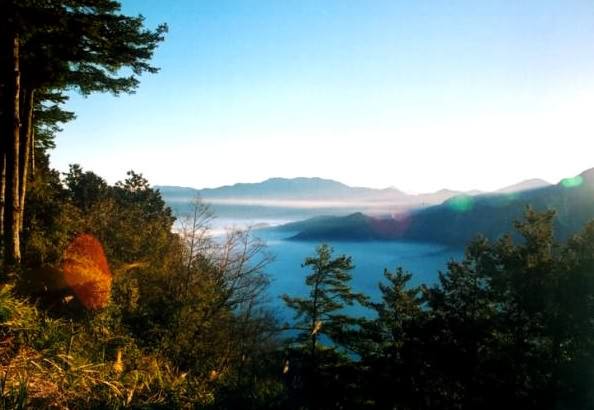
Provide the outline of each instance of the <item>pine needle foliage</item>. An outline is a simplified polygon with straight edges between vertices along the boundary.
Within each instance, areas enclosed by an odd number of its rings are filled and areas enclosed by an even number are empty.
[[[353,267],[352,259],[345,255],[333,257],[333,250],[328,244],[322,244],[316,250],[315,256],[307,257],[302,266],[311,269],[311,273],[306,276],[305,282],[309,289],[309,296],[304,298],[285,295],[282,297],[286,305],[294,311],[296,322],[293,327],[298,330],[297,341],[305,345],[309,344],[308,348],[313,361],[320,337],[325,336],[331,339],[335,343],[345,342],[347,335],[361,322],[345,312],[345,308],[358,304],[366,304],[367,298],[362,294],[353,292],[350,285]]]

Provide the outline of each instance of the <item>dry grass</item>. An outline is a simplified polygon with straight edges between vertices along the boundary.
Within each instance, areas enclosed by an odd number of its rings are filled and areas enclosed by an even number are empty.
[[[36,408],[59,409],[88,408],[121,408],[159,405],[174,408],[181,408],[204,404],[212,400],[212,393],[205,384],[197,382],[169,365],[164,358],[145,353],[138,349],[131,340],[119,336],[107,327],[98,332],[96,323],[78,324],[62,320],[50,319],[32,305],[12,295],[12,287],[6,285],[0,289],[0,409],[11,408]],[[114,348],[114,340],[119,347]]]

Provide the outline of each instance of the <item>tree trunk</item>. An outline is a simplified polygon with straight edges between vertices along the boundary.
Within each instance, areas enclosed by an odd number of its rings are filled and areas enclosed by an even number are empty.
[[[20,138],[19,177],[19,208],[18,213],[19,229],[19,233],[23,232],[24,217],[25,201],[28,177],[29,175],[29,161],[32,148],[33,126],[33,113],[35,89],[26,89],[24,92],[23,113],[25,116],[23,125],[21,128]]]
[[[36,170],[35,139],[35,129],[33,126],[31,133],[30,153],[31,157],[30,164],[31,162],[31,178],[33,179],[35,176]]]
[[[9,105],[7,101],[7,96],[6,83],[10,77],[8,69],[6,66],[0,67],[1,71],[0,72],[0,238],[3,238],[4,230],[5,189],[6,183],[6,149],[8,136],[10,127]],[[4,32],[0,36],[0,51],[4,56],[9,55],[8,41]]]
[[[6,178],[6,163],[5,142],[5,138],[0,138],[0,237],[3,237],[4,231],[4,218],[5,200]],[[6,128],[4,125],[0,129],[5,130]],[[3,125],[5,124],[2,122]]]
[[[316,351],[317,343],[316,322],[319,320],[318,315],[318,304],[320,276],[317,277],[313,294],[313,305],[311,322],[310,357],[310,361],[309,388],[308,386],[309,403],[312,409],[317,409],[317,396],[318,392],[317,385],[317,368]]]
[[[19,207],[19,155],[20,123],[20,71],[19,62],[20,44],[18,36],[13,33],[9,37],[10,56],[7,68],[9,72],[6,87],[7,114],[6,157],[6,170],[4,228],[4,255],[5,273],[20,262]]]

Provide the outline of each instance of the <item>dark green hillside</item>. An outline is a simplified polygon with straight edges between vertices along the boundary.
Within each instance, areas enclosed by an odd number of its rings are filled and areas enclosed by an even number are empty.
[[[277,228],[289,232],[299,232],[294,239],[317,239],[318,236],[323,236],[327,239],[350,240],[370,240],[377,239],[377,233],[373,228],[372,222],[375,219],[359,212],[343,217],[330,216],[326,217],[316,217],[303,221],[287,224]]]

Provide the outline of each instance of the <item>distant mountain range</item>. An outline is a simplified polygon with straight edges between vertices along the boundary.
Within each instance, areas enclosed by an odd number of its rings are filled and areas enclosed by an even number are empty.
[[[458,195],[478,195],[480,191],[463,192],[444,189],[433,193],[417,194],[407,194],[395,188],[378,189],[358,187],[352,187],[333,180],[318,178],[273,178],[257,183],[242,183],[214,188],[198,189],[174,186],[157,186],[165,200],[169,202],[180,202],[189,201],[197,196],[208,202],[215,202],[274,205],[281,206],[287,202],[297,203],[302,202],[315,203],[332,202],[355,206],[359,205],[360,210],[385,206],[404,209],[439,204]],[[530,180],[509,187],[503,188],[502,192],[514,192],[546,185],[546,181],[536,180]]]
[[[238,183],[233,185],[202,189],[186,188],[171,186],[157,186],[163,196],[192,195],[200,195],[203,199],[252,200],[256,201],[273,199],[280,200],[334,200],[338,199],[371,198],[378,199],[382,198],[399,199],[407,195],[393,187],[380,190],[369,188],[351,187],[333,180],[318,178],[305,178],[301,177],[288,179],[284,178],[271,178],[258,183]]]
[[[442,204],[402,213],[391,217],[373,217],[359,212],[343,217],[320,217],[285,225],[277,228],[292,233],[293,239],[306,240],[405,240],[435,242],[456,245],[464,244],[480,232],[493,240],[504,233],[512,231],[513,222],[521,218],[528,204],[537,210],[552,209],[557,211],[556,228],[557,235],[563,238],[576,232],[587,222],[594,219],[594,167],[576,177],[563,180],[558,185],[551,185],[541,180],[531,180],[502,189],[494,193],[471,196],[466,194],[452,196]]]

